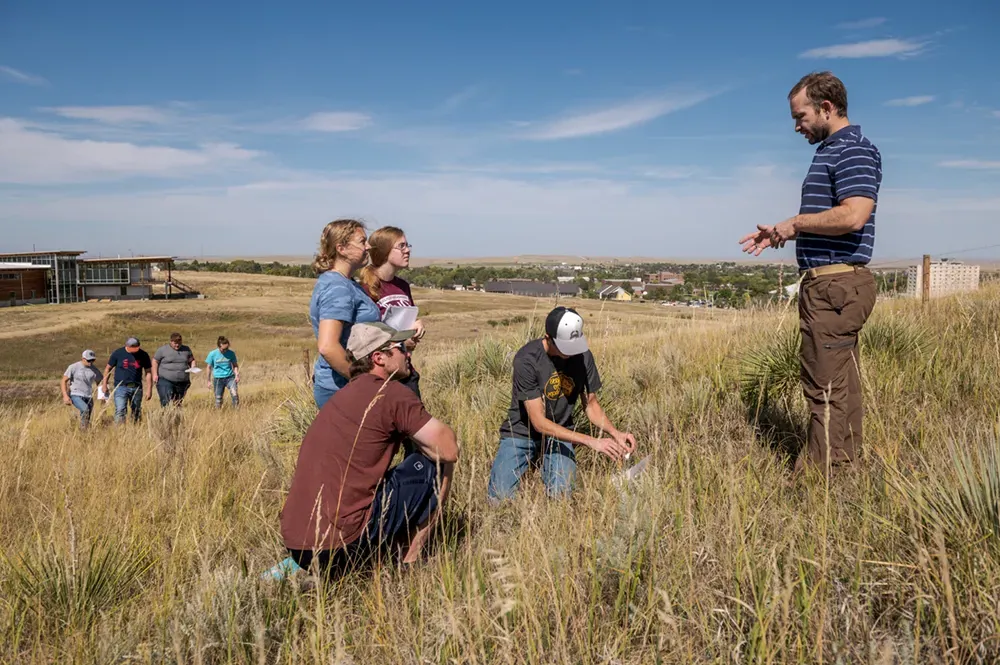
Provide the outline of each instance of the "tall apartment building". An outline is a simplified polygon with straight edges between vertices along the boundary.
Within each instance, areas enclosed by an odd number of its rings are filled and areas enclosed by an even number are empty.
[[[937,297],[955,293],[979,290],[980,266],[966,264],[957,261],[943,260],[931,262],[930,277],[930,297]],[[907,295],[913,297],[921,297],[922,290],[923,270],[922,263],[909,267],[907,275]]]

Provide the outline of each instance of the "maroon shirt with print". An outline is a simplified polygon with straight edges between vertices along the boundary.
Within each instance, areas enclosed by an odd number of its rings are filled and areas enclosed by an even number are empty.
[[[387,309],[394,306],[414,306],[410,286],[407,282],[397,276],[389,281],[383,281],[381,284],[381,297],[376,300],[376,304],[378,307],[381,315],[384,316]]]

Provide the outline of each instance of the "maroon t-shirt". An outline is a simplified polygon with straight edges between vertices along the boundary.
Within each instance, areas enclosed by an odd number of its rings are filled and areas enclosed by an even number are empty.
[[[381,315],[384,315],[389,306],[414,306],[410,286],[407,282],[397,276],[389,281],[383,281],[381,284],[381,296],[376,302]]]
[[[414,393],[396,381],[386,381],[370,373],[356,378],[333,395],[320,411],[304,437],[288,496],[280,515],[282,537],[287,548],[301,550],[338,548],[357,539],[367,523],[376,488],[386,472],[404,436],[412,436],[432,419]]]

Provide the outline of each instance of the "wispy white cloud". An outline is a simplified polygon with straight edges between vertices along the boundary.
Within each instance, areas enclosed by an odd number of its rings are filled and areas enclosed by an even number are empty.
[[[156,236],[155,251],[177,254],[196,253],[202,240],[206,252],[249,256],[310,253],[321,225],[332,216],[360,216],[375,225],[392,224],[404,227],[423,257],[503,255],[523,253],[529,237],[532,253],[628,256],[638,254],[663,257],[740,257],[737,239],[755,227],[786,218],[798,196],[801,180],[783,170],[760,165],[732,171],[726,181],[628,179],[569,173],[563,178],[438,172],[378,173],[315,173],[241,180],[239,187],[196,186],[168,191],[133,188],[119,192],[19,191],[13,194],[0,188],[0,224],[7,232],[5,242],[12,246],[28,246],[44,237],[58,237],[66,245],[82,244],[92,251],[119,251],[115,243],[169,226],[173,233]],[[993,189],[938,191],[920,189],[909,192],[885,191],[879,214],[878,260],[924,254],[926,237],[947,215],[951,239],[958,248],[1000,242],[995,220],[1000,212],[1000,198]],[[760,260],[795,256],[791,245]],[[626,223],[628,233],[612,233],[616,223]],[[208,237],[198,232],[209,226],[218,232]]]
[[[92,121],[111,125],[128,124],[164,124],[171,121],[174,117],[173,113],[157,107],[141,105],[123,105],[119,106],[70,106],[45,108],[44,110],[65,118]]]
[[[442,103],[438,109],[440,113],[445,114],[453,113],[461,107],[474,99],[482,93],[484,89],[483,85],[476,84],[467,86],[458,92],[451,95]]]
[[[41,184],[53,184],[77,182],[89,182],[140,176],[175,177],[196,174],[253,160],[261,154],[230,143],[205,143],[193,148],[182,148],[160,145],[139,145],[134,143],[68,138],[61,134],[35,130],[12,118],[0,118],[0,183]]]
[[[853,58],[895,57],[908,57],[917,55],[927,46],[928,42],[896,39],[881,39],[841,44],[811,49],[799,54],[800,58],[838,59]]]
[[[997,118],[1000,118],[1000,110],[994,110],[993,112],[992,110],[992,115]]]
[[[300,124],[303,129],[312,131],[333,133],[355,131],[362,129],[372,124],[372,118],[365,113],[336,111],[334,112],[320,112],[314,113],[303,119]]]
[[[522,164],[510,163],[496,163],[465,165],[445,165],[438,169],[444,172],[467,173],[516,174],[530,174],[543,175],[585,173],[599,173],[606,170],[599,165],[585,162],[551,162],[547,163],[526,163]]]
[[[623,130],[646,123],[673,112],[694,106],[712,97],[714,93],[704,92],[692,92],[630,101],[600,110],[585,112],[538,124],[534,129],[529,128],[520,138],[531,140],[554,140],[583,137],[604,134]]]
[[[4,78],[8,80],[26,85],[37,86],[47,85],[48,81],[43,77],[35,75],[7,66],[0,65],[0,78]]]
[[[939,166],[946,168],[977,170],[996,170],[1000,169],[1000,161],[995,160],[962,159],[964,160],[952,160],[940,162]]]
[[[637,169],[637,174],[642,177],[663,180],[679,180],[691,178],[699,173],[701,170],[694,167],[650,167]]]
[[[920,96],[912,96],[888,100],[884,104],[885,106],[906,107],[912,107],[924,105],[935,101],[936,97],[931,95],[922,95]]]
[[[883,17],[873,17],[869,18],[841,23],[836,26],[837,28],[845,30],[856,30],[873,28],[884,24],[887,19]]]

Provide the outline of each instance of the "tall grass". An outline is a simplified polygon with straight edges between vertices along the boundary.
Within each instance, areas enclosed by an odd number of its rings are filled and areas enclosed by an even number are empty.
[[[81,434],[60,404],[0,405],[0,434],[5,463],[0,469],[0,661],[16,663],[535,663],[992,663],[1000,657],[997,418],[1000,401],[1000,292],[989,289],[977,295],[937,302],[924,313],[913,302],[880,303],[861,340],[866,410],[864,453],[854,472],[791,483],[782,460],[801,442],[803,404],[798,383],[794,316],[765,309],[702,321],[581,308],[604,384],[600,399],[614,420],[639,438],[638,456],[653,456],[645,473],[631,483],[619,480],[624,467],[579,448],[580,487],[569,501],[547,500],[536,471],[527,474],[518,500],[493,509],[484,501],[488,475],[509,398],[512,354],[537,331],[537,312],[496,307],[473,320],[527,319],[460,342],[447,341],[464,314],[428,321],[428,338],[416,352],[428,409],[458,430],[462,447],[450,507],[426,562],[407,571],[390,564],[313,589],[258,578],[283,556],[277,519],[303,433],[315,411],[308,389],[277,370],[266,377],[241,409],[215,411],[209,394],[197,391],[176,415],[149,404],[144,424],[114,428],[104,422]],[[260,334],[249,343],[295,359],[288,338]]]

